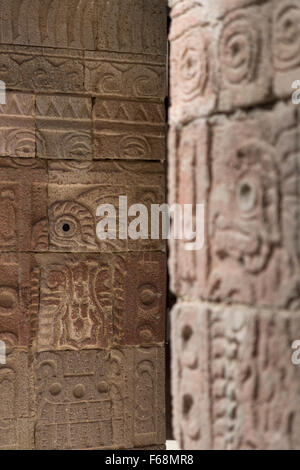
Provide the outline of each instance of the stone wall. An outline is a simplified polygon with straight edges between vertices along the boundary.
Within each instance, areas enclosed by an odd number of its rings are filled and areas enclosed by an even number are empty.
[[[130,203],[165,202],[165,116],[164,101],[166,94],[166,6],[163,0],[47,0],[0,0],[0,78],[7,86],[6,105],[0,106],[0,278],[0,338],[7,346],[7,363],[0,366],[0,449],[82,449],[162,447],[165,443],[164,392],[164,334],[166,261],[164,243],[160,241],[100,240],[96,237],[97,205],[109,203],[118,206],[118,196],[126,195]]]
[[[172,241],[170,265],[172,288],[178,299],[172,318],[174,425],[177,439],[182,449],[300,449],[300,368],[292,363],[292,342],[300,338],[299,169],[300,143],[299,139],[300,119],[299,108],[292,104],[292,82],[300,77],[300,0],[271,0],[267,1],[237,0],[169,0],[172,8],[171,45],[171,87],[169,181],[170,201],[182,204],[205,203],[205,247],[200,251],[190,252],[185,250],[185,241]]]

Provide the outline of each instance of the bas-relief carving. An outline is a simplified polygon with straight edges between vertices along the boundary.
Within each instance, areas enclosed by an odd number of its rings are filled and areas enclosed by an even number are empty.
[[[183,303],[178,305],[173,313],[176,317],[173,326],[173,333],[176,344],[173,361],[175,405],[175,428],[178,441],[183,449],[287,449],[298,448],[299,444],[297,434],[299,416],[299,368],[291,363],[291,344],[298,334],[299,318],[286,311],[248,309],[240,306],[227,307],[204,304]]]
[[[132,448],[135,444],[148,445],[161,438],[161,424],[157,402],[159,395],[164,390],[158,374],[159,360],[162,349],[158,348],[143,350],[127,348],[123,350],[70,352],[40,353],[37,357],[35,367],[35,375],[38,388],[37,401],[37,448],[42,449],[54,449],[67,448],[71,449],[98,448]],[[151,402],[145,403],[144,397],[150,395]]]

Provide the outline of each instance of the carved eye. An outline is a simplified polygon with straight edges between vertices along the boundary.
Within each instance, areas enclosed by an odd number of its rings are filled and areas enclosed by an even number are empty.
[[[250,181],[245,180],[240,183],[238,187],[237,198],[237,202],[239,207],[241,211],[246,212],[248,212],[254,209],[256,205],[257,199],[257,193],[255,185]]]
[[[57,220],[55,224],[55,229],[57,236],[62,237],[73,237],[76,233],[78,229],[78,224],[76,220],[70,216],[65,216],[67,217],[62,217]]]

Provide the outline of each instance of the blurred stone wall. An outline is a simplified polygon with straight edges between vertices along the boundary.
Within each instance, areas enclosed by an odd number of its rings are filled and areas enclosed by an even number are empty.
[[[0,0],[0,78],[6,85],[6,104],[0,106],[0,338],[6,345],[6,364],[0,365],[0,449],[46,449],[161,448],[165,445],[164,380],[164,343],[166,263],[165,246],[162,241],[100,240],[96,237],[96,210],[99,204],[113,204],[118,208],[118,196],[127,196],[129,203],[165,202],[165,155],[166,37],[167,7],[163,0]]]
[[[292,83],[300,78],[300,0],[251,1],[247,0],[170,0],[172,22],[170,35],[171,47],[171,97],[169,151],[169,181],[170,203],[190,204],[205,203],[205,247],[198,251],[186,251],[185,240],[172,242],[170,265],[172,290],[177,295],[177,303],[172,313],[172,355],[174,423],[176,437],[182,449],[300,449],[300,366],[292,363],[292,343],[300,338],[300,275],[299,236],[300,194],[299,189],[300,121],[299,108],[292,103]]]

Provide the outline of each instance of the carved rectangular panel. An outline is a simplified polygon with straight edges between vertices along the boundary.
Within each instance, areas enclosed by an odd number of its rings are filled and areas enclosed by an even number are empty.
[[[164,105],[154,103],[127,101],[114,101],[110,100],[96,99],[95,105],[93,110],[94,132],[94,159],[116,159],[163,160],[165,159],[165,116]]]
[[[165,243],[160,240],[134,241],[120,238],[119,228],[123,234],[123,226],[119,221],[119,196],[128,196],[128,209],[132,204],[143,203],[149,206],[150,202],[161,204],[164,200],[164,166],[157,162],[153,163],[135,162],[130,163],[100,162],[83,163],[51,162],[49,168],[49,174],[50,182],[48,192],[50,231],[50,247],[52,251],[97,252],[126,251],[127,249],[138,250],[164,248]],[[96,235],[96,226],[101,221],[101,217],[96,217],[97,207],[103,204],[111,204],[115,208],[117,219],[117,239],[100,240]],[[128,225],[132,219],[128,218]],[[149,227],[149,237],[151,232]]]
[[[5,98],[6,102],[4,105],[0,105],[0,152],[1,156],[17,157],[24,158],[35,158],[35,145],[36,141],[35,136],[35,97],[31,94],[6,92]]]
[[[122,99],[134,99],[138,98],[143,99],[164,99],[166,95],[166,63],[164,57],[153,55],[147,56],[140,54],[123,54],[115,53],[86,51],[84,54],[85,64],[85,90],[95,96],[100,95],[106,97],[118,97]]]
[[[5,342],[7,348],[11,348],[21,346],[28,346],[30,333],[30,324],[28,306],[28,296],[26,287],[28,286],[29,276],[26,277],[25,266],[20,257],[15,253],[0,253],[0,260],[1,269],[0,274],[0,340]]]
[[[38,390],[37,405],[36,448],[41,449],[91,449],[114,448],[133,448],[135,444],[150,445],[164,442],[163,422],[160,417],[159,396],[165,392],[160,374],[163,358],[163,348],[139,349],[128,348],[120,350],[116,349],[108,351],[83,351],[79,352],[69,351],[40,353],[35,360],[35,383]]]
[[[145,54],[166,54],[167,36],[167,23],[166,18],[167,0],[141,0],[137,2],[136,0],[116,0],[110,1],[104,0],[100,0],[99,4],[99,8],[101,12],[99,24],[99,29],[97,49],[102,50],[108,50],[124,52],[137,52]]]
[[[24,351],[14,351],[11,349],[7,349],[7,361],[5,365],[0,364],[0,445],[0,450],[28,450],[33,448],[34,444],[34,427],[33,408],[32,381],[28,363],[28,354]]]
[[[43,95],[36,98],[37,116],[37,156],[41,158],[47,158],[87,160],[92,159],[93,155],[92,142],[92,100],[88,98],[61,96],[55,96]]]
[[[181,303],[173,310],[173,343],[174,347],[173,370],[173,387],[176,399],[175,406],[175,428],[181,448],[190,449],[212,448],[217,449],[299,449],[299,413],[300,397],[299,378],[300,368],[292,363],[292,342],[300,336],[300,317],[287,311],[250,309],[244,306],[233,306],[229,307],[197,303]]]
[[[25,269],[31,273],[31,293],[30,316],[34,350],[40,351],[93,349],[119,345],[152,344],[164,341],[166,273],[165,266],[165,255],[160,253],[146,254],[92,255],[67,254],[51,255],[38,255],[31,259],[30,264]]]
[[[19,251],[44,251],[48,249],[47,208],[47,178],[46,165],[37,160],[33,159],[20,159],[0,158],[0,252]]]
[[[84,91],[84,68],[83,51],[35,47],[31,47],[8,45],[0,45],[0,79],[5,82],[7,88],[12,90],[31,91],[37,92],[42,91],[48,93],[52,92],[63,93],[76,93]]]
[[[165,54],[167,41],[166,34],[167,30],[166,19],[166,0],[143,1],[137,2],[133,0],[115,0],[111,1],[103,0],[67,0],[67,5],[60,0],[52,0],[48,2],[41,0],[0,0],[0,15],[0,43],[19,44],[31,46],[44,46],[56,48],[64,48],[93,50],[98,49],[126,52],[158,53]]]
[[[240,301],[248,304],[275,305],[284,308],[298,309],[299,303],[298,283],[299,275],[298,239],[299,201],[298,152],[299,152],[297,112],[296,107],[291,105],[278,104],[271,112],[258,111],[238,119],[221,119],[212,126],[212,182],[209,205],[209,229],[211,248],[211,261],[207,292],[208,297],[218,301]]]
[[[173,235],[170,242],[170,255],[169,264],[173,291],[178,295],[183,296],[189,295],[193,297],[198,295],[203,296],[208,266],[208,249],[209,239],[207,235],[208,202],[210,182],[210,177],[208,153],[210,138],[208,123],[200,120],[182,128],[181,130],[171,127],[170,131],[169,178],[170,183],[173,188],[169,195],[169,204],[179,204],[184,221],[184,205],[193,205],[193,223],[197,222],[196,231],[198,236],[204,232],[204,246],[200,249],[196,249],[192,251],[187,251],[187,243],[192,242],[183,237],[178,241]],[[196,219],[195,204],[204,204],[204,220]],[[176,214],[172,214],[174,227]]]

